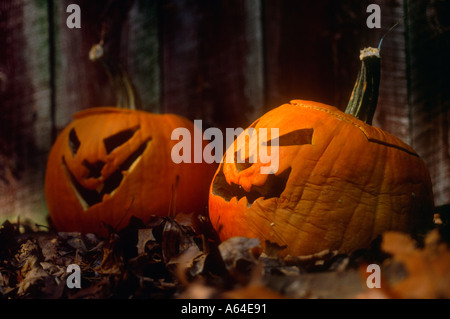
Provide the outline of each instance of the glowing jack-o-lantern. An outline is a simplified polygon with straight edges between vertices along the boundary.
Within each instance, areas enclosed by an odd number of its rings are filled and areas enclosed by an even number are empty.
[[[209,211],[211,222],[222,240],[235,236],[256,237],[262,241],[269,240],[287,248],[283,253],[293,255],[309,255],[326,249],[348,252],[365,247],[379,234],[388,229],[413,231],[432,222],[433,198],[429,174],[424,163],[413,149],[395,137],[331,106],[309,101],[294,100],[267,113],[251,125],[257,134],[260,128],[279,128],[278,148],[279,166],[276,174],[261,174],[261,167],[271,163],[227,161],[227,153],[217,171],[210,188]],[[362,97],[371,90],[371,84],[363,77],[357,81],[352,99]],[[237,140],[227,151],[233,153],[240,149],[248,149],[248,145],[239,145]]]
[[[146,221],[153,215],[163,216],[168,214],[171,206],[176,206],[176,211],[191,212],[203,212],[207,205],[208,189],[215,168],[205,163],[185,163],[175,164],[171,158],[171,150],[175,143],[171,138],[172,131],[179,127],[187,128],[193,134],[195,128],[192,122],[180,116],[168,114],[161,115],[140,111],[116,108],[100,107],[86,110],[77,114],[74,119],[61,133],[54,144],[48,157],[45,185],[45,192],[51,219],[58,231],[70,231],[91,232],[103,235],[107,234],[106,225],[119,229],[127,225],[130,217],[134,216]]]

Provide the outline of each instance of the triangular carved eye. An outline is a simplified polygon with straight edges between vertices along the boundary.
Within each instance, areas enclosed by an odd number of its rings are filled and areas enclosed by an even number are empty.
[[[75,157],[78,150],[81,144],[74,128],[73,127],[69,133],[69,146],[71,150],[73,158],[74,157]]]
[[[307,129],[300,129],[293,131],[290,132],[271,140],[264,143],[262,144],[265,146],[271,146],[272,142],[278,139],[278,146],[290,146],[297,145],[312,144],[312,141],[313,129],[311,128]]]
[[[278,140],[278,146],[292,146],[297,145],[312,144],[313,128],[307,129],[301,129],[290,132],[271,140],[262,143],[263,146],[271,146],[274,142]],[[240,172],[252,166],[254,164],[250,160],[250,158],[245,158],[244,162],[238,161],[238,152],[235,152],[234,156],[234,160],[236,167],[237,171]]]
[[[109,137],[104,139],[104,143],[107,154],[109,154],[115,149],[123,144],[132,138],[135,133],[135,132],[141,127],[137,126],[136,127],[124,130],[117,133]]]

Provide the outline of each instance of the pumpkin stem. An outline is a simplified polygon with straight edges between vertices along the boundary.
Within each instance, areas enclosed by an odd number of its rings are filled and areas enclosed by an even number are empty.
[[[105,57],[102,40],[100,43],[94,45],[89,52],[90,61],[99,62],[107,72],[111,85],[112,85],[116,95],[116,103],[119,108],[137,109],[141,109],[141,103],[137,92],[126,70],[120,65]]]
[[[378,48],[369,48],[362,49],[360,55],[361,65],[359,73],[353,90],[345,112],[371,125],[377,104],[380,78],[380,52]]]

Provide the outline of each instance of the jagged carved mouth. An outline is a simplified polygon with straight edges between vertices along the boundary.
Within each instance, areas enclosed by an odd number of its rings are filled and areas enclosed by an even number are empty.
[[[113,195],[124,179],[124,172],[130,172],[136,166],[151,140],[151,137],[142,143],[134,152],[132,152],[114,172],[104,179],[103,183],[96,189],[90,189],[83,186],[74,175],[69,168],[64,155],[62,158],[62,165],[72,187],[84,210],[85,210],[94,205],[102,202],[104,195]],[[123,131],[115,135],[115,142],[110,138],[103,140],[108,154],[116,148],[130,139],[138,129],[138,128],[130,130]],[[106,162],[98,161],[94,163],[90,163],[85,160],[81,163],[88,169],[89,173],[86,178],[102,178],[101,171]],[[74,141],[78,141],[75,131],[73,129],[69,136],[70,141],[69,142],[73,155],[75,155],[80,143],[78,142],[74,143]],[[127,131],[129,136],[125,136]],[[75,150],[73,145],[77,148]]]
[[[269,174],[266,181],[263,186],[252,186],[249,192],[245,191],[241,186],[233,183],[229,185],[223,172],[223,163],[221,163],[219,171],[214,180],[212,189],[212,193],[223,198],[227,201],[231,201],[232,198],[236,197],[238,201],[245,196],[250,207],[256,199],[261,198],[266,199],[275,198],[279,198],[283,192],[285,188],[291,172],[291,166],[280,174]],[[299,145],[312,144],[312,138],[314,129],[310,128],[303,129],[300,129],[289,132],[276,138],[277,145],[281,147],[295,146]],[[237,152],[234,153],[234,161],[237,171],[240,172],[254,165],[248,159],[242,163],[238,162]],[[264,143],[265,146],[271,146],[275,140],[271,140]],[[252,124],[251,127],[255,127],[258,120]]]
[[[264,186],[258,186],[252,185],[252,186],[249,192],[245,191],[241,186],[233,183],[229,184],[228,183],[223,172],[223,164],[222,162],[220,169],[213,182],[212,193],[223,198],[227,201],[231,201],[232,197],[236,197],[238,201],[245,196],[250,207],[256,199],[261,198],[266,199],[275,198],[279,198],[283,192],[285,188],[291,172],[291,166],[279,175],[269,174]]]

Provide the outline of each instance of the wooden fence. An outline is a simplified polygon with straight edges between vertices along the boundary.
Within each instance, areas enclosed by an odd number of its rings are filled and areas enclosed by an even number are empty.
[[[103,25],[105,46],[108,53],[123,64],[130,74],[140,94],[145,110],[177,113],[192,119],[203,119],[204,127],[245,127],[264,112],[292,99],[309,99],[345,108],[359,67],[359,50],[365,46],[377,46],[381,36],[398,21],[402,21],[384,40],[382,48],[382,73],[379,103],[374,125],[394,134],[415,148],[427,163],[433,180],[436,205],[450,204],[450,143],[449,124],[450,82],[443,77],[449,73],[450,25],[448,1],[402,0],[365,1],[357,0],[124,0],[3,0],[0,4],[0,219],[19,216],[45,223],[46,209],[43,188],[46,157],[55,137],[77,111],[90,107],[114,104],[114,97],[106,75],[100,66],[88,60],[89,48],[101,39]],[[366,26],[367,6],[372,3],[379,3],[381,10],[381,29],[370,29]],[[67,6],[74,3],[81,7],[81,28],[67,28]]]

